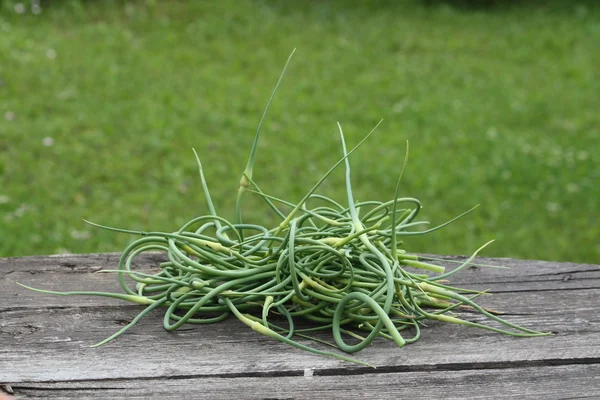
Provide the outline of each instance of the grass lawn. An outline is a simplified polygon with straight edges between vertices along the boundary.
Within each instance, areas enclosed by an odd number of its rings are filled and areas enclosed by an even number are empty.
[[[254,177],[266,192],[295,202],[342,155],[335,122],[341,121],[350,145],[357,143],[381,118],[385,119],[373,138],[351,157],[356,199],[391,200],[407,139],[410,143],[410,157],[401,192],[424,203],[422,217],[436,225],[479,203],[477,211],[433,234],[405,241],[408,251],[467,255],[489,239],[497,240],[483,255],[597,263],[600,259],[600,156],[600,4],[594,1],[529,1],[515,6],[471,7],[438,1],[218,1],[45,1],[33,14],[29,0],[0,2],[0,257],[67,252],[121,251],[133,237],[95,229],[83,223],[82,219],[130,229],[174,231],[190,218],[207,212],[191,147],[199,152],[218,213],[232,220],[238,183],[261,113],[291,49],[298,49],[264,126]],[[247,219],[269,225],[277,222],[258,199],[247,196]],[[320,191],[343,202],[343,170],[338,170]]]

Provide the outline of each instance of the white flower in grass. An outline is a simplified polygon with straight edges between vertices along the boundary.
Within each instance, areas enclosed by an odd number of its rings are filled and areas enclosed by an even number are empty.
[[[555,213],[559,211],[560,207],[560,204],[556,202],[548,202],[546,206],[547,210],[551,213]]]
[[[78,240],[86,240],[90,238],[91,236],[90,232],[88,231],[71,230],[70,235],[73,239]]]

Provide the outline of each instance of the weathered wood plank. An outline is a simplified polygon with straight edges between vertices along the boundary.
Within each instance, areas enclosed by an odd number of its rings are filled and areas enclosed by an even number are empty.
[[[356,370],[355,366],[301,351],[259,335],[234,319],[209,326],[187,326],[186,330],[170,333],[163,330],[160,313],[149,316],[116,342],[94,350],[88,347],[119,329],[124,321],[130,321],[141,308],[133,306],[66,308],[39,311],[17,310],[5,313],[6,319],[1,329],[4,345],[0,349],[0,375],[11,382],[80,379],[92,376],[101,379],[125,377],[138,378],[188,374],[190,370],[199,375],[211,374],[216,370],[231,374],[252,373],[277,370],[296,371],[312,367],[323,369],[348,368]],[[496,304],[526,304],[527,314],[506,316],[512,321],[528,326],[559,332],[553,336],[524,339],[504,336],[486,331],[440,323],[431,323],[429,328],[423,330],[421,340],[402,349],[398,349],[388,341],[380,340],[355,356],[379,367],[392,365],[415,366],[443,364],[503,363],[530,361],[585,359],[589,358],[600,359],[600,323],[595,305],[600,297],[600,290],[587,290],[580,292],[557,292],[553,299],[556,304],[565,303],[565,311],[548,308],[547,300],[538,293],[525,293],[518,296],[501,294],[488,298]],[[115,369],[114,365],[129,365],[124,369]],[[160,351],[152,349],[155,344],[160,344]],[[479,316],[469,316],[474,320],[480,320]]]
[[[141,307],[101,297],[61,297],[32,293],[17,286],[16,281],[51,290],[87,290],[121,291],[113,274],[96,273],[99,269],[116,268],[118,253],[102,254],[0,259],[0,383],[9,383],[21,394],[33,397],[54,398],[180,398],[192,392],[195,398],[383,398],[398,397],[443,398],[495,398],[499,393],[518,398],[570,398],[600,397],[599,379],[600,351],[600,267],[593,265],[478,258],[477,263],[511,266],[511,270],[476,267],[466,269],[452,278],[452,284],[477,289],[491,289],[498,294],[479,298],[481,305],[507,312],[506,319],[532,328],[557,332],[554,336],[520,339],[453,325],[431,323],[417,343],[398,349],[390,342],[380,340],[355,356],[378,366],[377,371],[300,351],[256,334],[234,319],[209,326],[188,326],[178,332],[168,333],[163,330],[161,312],[157,310],[117,341],[101,348],[92,349],[88,346],[108,336],[134,317]],[[136,268],[147,270],[162,260],[162,256],[150,254],[137,259]],[[483,317],[464,311],[462,317],[479,322]],[[301,376],[306,368],[315,368],[315,378]],[[418,383],[428,382],[425,390]],[[446,257],[451,260],[465,259],[460,257]]]
[[[85,381],[62,383],[26,383],[14,385],[13,389],[29,398],[59,399],[147,399],[151,398],[170,399],[192,398],[197,399],[325,399],[435,399],[483,399],[510,398],[528,400],[538,400],[598,398],[600,394],[600,365],[582,365],[527,367],[508,369],[476,369],[456,371],[446,370],[436,370],[412,372],[394,372],[320,376],[317,370],[314,377],[296,376],[268,376],[236,378],[233,385],[231,379],[220,377],[198,377],[166,379],[135,380]]]
[[[508,269],[477,267],[468,267],[453,279],[463,276],[468,282],[476,282],[478,276],[485,280],[493,282],[498,277],[509,280],[518,277],[536,279],[547,275],[547,280],[554,280],[553,276],[563,279],[565,274],[583,272],[596,272],[600,269],[598,265],[562,262],[562,263],[534,260],[518,260],[506,258],[495,258],[477,257],[474,262],[478,264],[485,264],[508,267]],[[47,256],[37,256],[0,258],[0,278],[13,272],[28,272],[32,274],[46,272],[75,273],[93,272],[103,268],[113,268],[117,266],[120,253],[102,253],[98,254],[71,254]],[[164,261],[164,256],[159,253],[144,253],[135,259],[134,266],[147,267]],[[442,264],[450,268],[465,260],[467,256],[448,256],[422,255],[436,257],[445,260]],[[596,279],[600,279],[599,275],[594,275]],[[473,274],[464,275],[468,272]]]
[[[15,281],[50,290],[65,291],[88,290],[111,291],[122,292],[114,275],[109,273],[94,273],[102,269],[115,269],[118,264],[118,253],[84,255],[66,255],[47,257],[0,258],[0,310],[6,307],[38,307],[40,303],[39,295],[16,286]],[[570,263],[557,263],[538,261],[478,258],[477,263],[508,266],[512,269],[500,269],[479,267],[467,268],[452,277],[451,284],[479,290],[489,290],[496,292],[541,291],[550,290],[571,290],[583,288],[600,288],[600,267],[595,265]],[[136,259],[134,266],[141,271],[146,271],[163,260],[161,254],[144,254]],[[44,304],[49,307],[73,305],[73,298],[53,296],[44,296]],[[76,300],[77,304],[87,306],[109,304],[110,300],[91,297],[81,297]],[[444,257],[450,260],[464,260],[464,257]],[[449,269],[458,265],[445,263]]]

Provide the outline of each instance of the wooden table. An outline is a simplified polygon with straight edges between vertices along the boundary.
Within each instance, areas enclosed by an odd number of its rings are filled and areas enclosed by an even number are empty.
[[[163,331],[161,310],[153,312],[121,338],[100,348],[88,347],[122,327],[140,311],[140,306],[100,297],[64,297],[32,293],[16,285],[16,281],[40,288],[63,291],[93,289],[120,292],[114,274],[94,273],[103,268],[115,268],[118,254],[93,254],[0,259],[0,388],[14,391],[17,398],[138,399],[298,399],[313,398],[336,399],[453,399],[478,398],[553,399],[600,398],[600,267],[592,265],[479,258],[479,262],[510,266],[511,270],[471,267],[452,278],[452,284],[481,290],[490,289],[496,294],[480,299],[481,305],[505,311],[508,320],[536,329],[557,332],[550,337],[516,338],[476,329],[432,322],[423,331],[421,340],[400,350],[383,338],[354,356],[376,365],[376,369],[359,366],[301,351],[255,333],[235,319],[208,326],[189,325],[174,333]],[[137,259],[141,267],[155,265],[154,254]],[[480,321],[479,315],[462,314],[467,319]]]

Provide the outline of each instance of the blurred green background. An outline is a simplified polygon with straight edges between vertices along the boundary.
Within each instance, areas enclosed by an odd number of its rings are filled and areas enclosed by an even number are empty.
[[[199,152],[219,214],[233,219],[236,190],[264,105],[292,48],[298,49],[264,126],[254,177],[266,192],[295,202],[342,155],[335,122],[341,121],[350,145],[357,143],[382,117],[384,121],[372,139],[351,157],[356,199],[391,200],[407,139],[410,143],[410,157],[400,193],[420,199],[425,206],[421,217],[437,225],[479,203],[480,208],[445,229],[406,241],[408,251],[444,254],[468,254],[491,238],[497,240],[483,255],[597,263],[600,255],[599,201],[600,195],[600,5],[595,1],[450,2],[438,1],[137,1],[2,1],[0,9],[0,256],[119,251],[134,238],[89,227],[81,219],[132,229],[172,231],[191,218],[207,212],[191,147]],[[251,221],[271,225],[277,222],[259,200],[247,195],[246,214]],[[343,178],[341,169],[319,191],[343,202]]]

